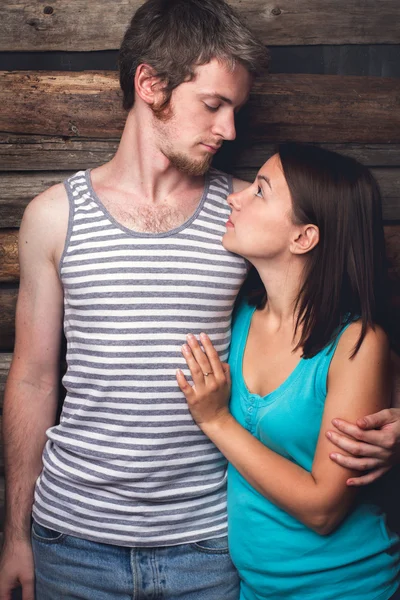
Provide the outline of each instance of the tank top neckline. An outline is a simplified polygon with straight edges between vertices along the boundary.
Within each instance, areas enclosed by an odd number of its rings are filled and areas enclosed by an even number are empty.
[[[87,186],[91,197],[98,207],[114,226],[125,233],[129,236],[137,238],[162,238],[171,237],[182,231],[191,225],[196,219],[202,210],[208,194],[210,185],[210,172],[208,171],[205,175],[205,180],[203,192],[200,200],[193,214],[183,223],[177,227],[162,233],[146,232],[138,232],[125,226],[118,222],[108,210],[95,192],[91,178],[91,167],[84,172],[84,173]]]
[[[306,359],[301,358],[295,367],[282,383],[270,392],[263,396],[251,392],[247,386],[243,373],[243,366],[244,354],[249,334],[252,317],[257,307],[249,307],[250,309],[246,317],[246,321],[245,325],[242,329],[240,343],[238,349],[239,381],[241,392],[243,394],[247,397],[257,398],[259,402],[266,404],[272,403],[280,397],[293,383],[301,374],[306,364]]]

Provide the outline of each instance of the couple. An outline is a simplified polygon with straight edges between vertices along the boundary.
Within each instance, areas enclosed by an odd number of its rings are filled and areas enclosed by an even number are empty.
[[[0,570],[0,600],[9,600],[12,587],[22,583],[24,600],[46,600],[155,598],[193,600],[238,600],[239,579],[228,552],[226,534],[226,455],[232,464],[230,494],[233,557],[244,580],[243,594],[265,594],[252,571],[264,582],[263,546],[274,546],[277,563],[284,551],[293,575],[307,567],[297,548],[298,563],[287,551],[287,543],[272,531],[265,540],[258,522],[247,520],[242,489],[260,502],[248,508],[267,524],[289,523],[299,536],[322,543],[331,536],[316,537],[335,527],[352,501],[344,481],[360,485],[376,478],[395,461],[400,433],[399,410],[380,411],[386,400],[385,389],[359,397],[356,389],[384,372],[385,334],[369,326],[379,312],[366,295],[360,308],[356,288],[341,298],[340,291],[305,289],[296,311],[302,317],[293,340],[289,293],[295,295],[302,271],[318,253],[325,235],[320,221],[302,213],[281,149],[253,186],[208,168],[221,143],[235,138],[235,113],[246,103],[253,79],[266,59],[266,52],[223,0],[149,0],[135,13],[120,50],[120,82],[128,115],[118,152],[110,162],[92,171],[82,171],[34,199],[27,209],[20,230],[21,285],[17,309],[15,353],[7,385],[4,409],[7,520]],[[207,332],[223,363],[228,357],[233,304],[249,269],[243,253],[257,267],[268,290],[268,304],[253,312],[246,303],[240,305],[235,322],[231,360],[240,353],[251,318],[252,326],[244,358],[240,400],[233,388],[233,420],[225,414],[227,385],[206,338],[207,364],[192,338],[188,344],[194,354],[179,352],[186,333]],[[316,368],[315,402],[296,428],[287,416],[275,436],[258,426],[264,397],[301,369],[300,388],[312,380],[308,370]],[[331,438],[344,455],[323,436],[315,487],[324,481],[325,471],[333,475],[315,503],[311,466],[330,356],[322,357],[323,343],[331,344],[349,319],[328,374],[330,417],[348,417],[331,428]],[[176,382],[175,368],[186,369],[185,356],[193,370],[197,391],[214,389],[212,399],[202,393],[199,416],[195,411],[196,400],[180,375],[199,429]],[[66,397],[60,421],[56,426],[61,329],[67,337]],[[375,597],[389,598],[396,586],[386,578],[391,547],[382,543],[375,552],[383,560]],[[327,264],[316,263],[314,285],[341,281],[327,258]],[[261,530],[247,551],[235,518],[246,517],[245,527]],[[341,378],[332,379],[334,368],[346,374],[346,392],[355,405],[342,409]],[[251,465],[238,464],[225,444],[231,436]],[[224,427],[218,440],[203,421],[214,423],[215,401]],[[345,226],[334,211],[328,224],[345,237]],[[363,356],[369,346],[375,353],[364,382]],[[359,276],[359,285],[377,284],[374,270]],[[346,358],[361,334],[365,338],[351,362]],[[280,200],[271,205],[269,193],[278,186]],[[310,446],[305,450],[296,436],[304,431]],[[273,477],[276,488],[269,490],[261,474]],[[378,411],[364,423],[352,424],[357,417]],[[290,439],[302,456],[283,446]],[[225,227],[231,212],[226,200],[230,193],[232,227]],[[265,256],[276,273],[264,271]],[[275,598],[292,592],[283,589],[272,592]],[[295,490],[304,493],[300,510]],[[371,473],[354,477],[367,466]],[[203,368],[196,375],[195,357]],[[365,326],[359,333],[358,317]],[[381,527],[383,542],[389,536]],[[355,262],[356,276],[362,266]]]

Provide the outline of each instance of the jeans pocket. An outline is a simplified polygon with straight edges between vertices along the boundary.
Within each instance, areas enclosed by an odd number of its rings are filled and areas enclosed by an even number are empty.
[[[229,554],[228,544],[228,540],[227,536],[219,538],[214,538],[200,541],[192,544],[194,548],[201,552],[211,554]]]
[[[33,520],[32,523],[32,537],[37,541],[45,543],[57,543],[64,539],[66,535],[55,530],[46,527],[40,524]]]

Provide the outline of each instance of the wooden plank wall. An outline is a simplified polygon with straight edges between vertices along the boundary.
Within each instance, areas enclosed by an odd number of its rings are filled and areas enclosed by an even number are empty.
[[[0,406],[13,348],[15,307],[18,285],[17,234],[24,207],[34,195],[79,169],[96,166],[110,159],[116,149],[125,118],[121,105],[116,71],[88,70],[94,55],[109,65],[109,51],[114,58],[125,28],[133,12],[142,2],[135,0],[96,0],[89,4],[84,0],[55,0],[47,4],[31,0],[3,0],[0,7],[0,148]],[[376,44],[387,45],[391,57],[400,44],[400,3],[396,0],[380,0],[375,2],[335,0],[280,0],[276,2],[231,0],[231,4],[241,13],[247,23],[272,50],[272,56],[285,52],[290,64],[282,73],[272,64],[272,73],[257,81],[249,103],[240,116],[238,126],[238,141],[227,145],[217,160],[217,165],[243,178],[252,178],[256,170],[273,151],[273,144],[287,140],[314,142],[355,157],[371,167],[379,182],[383,193],[387,244],[390,257],[394,303],[400,311],[400,80],[397,76],[373,77],[348,72],[347,64],[335,74],[314,73],[306,59],[299,68],[298,56],[305,56],[307,48],[318,45],[322,54],[335,45],[349,57],[352,44],[373,51]],[[25,70],[11,71],[7,65],[29,59],[35,66]],[[49,71],[53,59],[57,64],[66,65],[65,70]],[[382,64],[381,72],[390,74],[390,59]],[[79,67],[76,71],[69,70],[70,56]],[[0,491],[2,469],[0,462]]]

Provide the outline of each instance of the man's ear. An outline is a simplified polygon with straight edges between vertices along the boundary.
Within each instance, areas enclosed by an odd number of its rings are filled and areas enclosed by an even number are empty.
[[[140,97],[145,103],[151,106],[159,106],[163,103],[164,94],[163,90],[164,86],[160,79],[156,74],[153,68],[149,65],[145,64],[140,64],[137,68],[134,81],[135,89],[135,95]]]
[[[319,242],[319,229],[316,225],[308,224],[303,226],[299,226],[291,242],[290,247],[290,251],[294,254],[305,254],[311,251]]]

